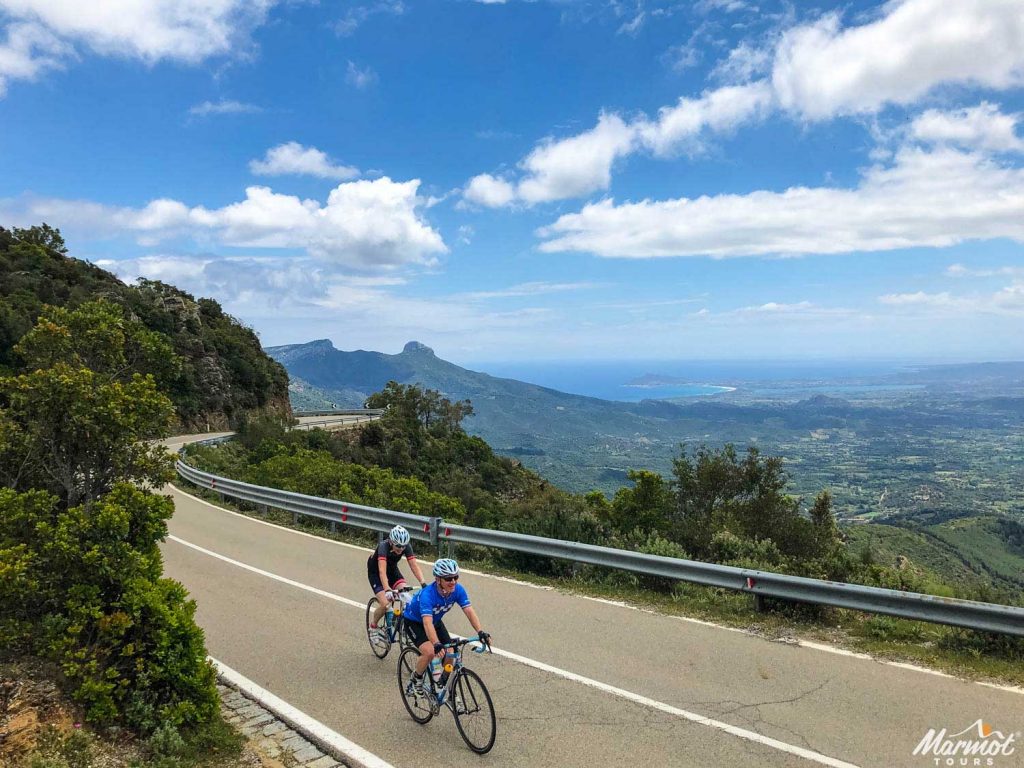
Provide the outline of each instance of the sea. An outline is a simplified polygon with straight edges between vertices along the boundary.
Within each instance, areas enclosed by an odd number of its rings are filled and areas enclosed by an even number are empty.
[[[903,362],[823,361],[703,361],[630,360],[618,361],[561,362],[557,361],[519,361],[467,363],[465,367],[499,377],[516,379],[569,393],[616,401],[635,402],[646,399],[690,398],[711,398],[739,390],[750,395],[797,394],[850,394],[915,389],[921,385],[894,382],[890,377],[913,370],[917,366]],[[664,385],[629,385],[633,381],[651,375],[673,381]]]

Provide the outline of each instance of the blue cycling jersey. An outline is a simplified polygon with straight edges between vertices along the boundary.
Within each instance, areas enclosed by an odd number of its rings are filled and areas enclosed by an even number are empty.
[[[404,613],[406,619],[422,623],[422,617],[427,614],[432,615],[434,621],[438,621],[457,603],[460,607],[465,608],[471,604],[467,592],[461,584],[456,584],[455,588],[447,597],[443,597],[440,593],[435,582],[416,592]]]

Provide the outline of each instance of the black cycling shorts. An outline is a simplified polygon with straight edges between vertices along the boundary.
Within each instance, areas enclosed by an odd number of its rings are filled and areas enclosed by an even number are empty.
[[[389,565],[386,572],[389,583],[392,589],[396,589],[405,584],[405,579],[397,565]],[[381,582],[378,567],[374,564],[372,570],[368,567],[368,579],[374,595],[385,590]]]
[[[408,619],[404,622],[407,633],[417,647],[430,640],[427,635],[423,623],[414,620]],[[442,643],[447,643],[451,642],[451,636],[441,620],[435,620],[433,623],[438,639]]]

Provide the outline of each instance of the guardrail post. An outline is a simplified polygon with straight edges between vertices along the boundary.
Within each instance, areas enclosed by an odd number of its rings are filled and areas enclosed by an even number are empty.
[[[443,519],[440,517],[432,517],[429,524],[430,526],[429,536],[431,545],[437,548],[439,545],[439,539],[441,528],[443,524]]]
[[[265,516],[268,512],[268,508],[266,504],[256,504],[257,511]]]
[[[337,533],[337,525],[336,521],[331,520],[333,521],[330,521],[330,529],[331,533]]]
[[[765,613],[767,609],[765,604],[765,600],[763,595],[754,593],[752,596],[753,598],[753,605],[755,612],[760,613]]]
[[[293,519],[292,524],[294,525],[298,525],[298,523],[299,513],[295,512],[293,512]]]

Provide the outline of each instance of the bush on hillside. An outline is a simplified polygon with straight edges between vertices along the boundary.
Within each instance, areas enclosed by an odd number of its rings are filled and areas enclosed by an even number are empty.
[[[85,707],[89,721],[101,725],[122,723],[144,733],[161,723],[191,727],[208,723],[219,707],[214,672],[207,662],[202,633],[194,621],[195,606],[179,583],[163,578],[159,545],[174,507],[169,498],[151,492],[171,475],[171,458],[161,446],[141,441],[166,435],[173,407],[150,374],[132,370],[153,340],[139,325],[124,321],[119,306],[86,303],[74,311],[50,310],[16,348],[33,366],[26,374],[0,378],[0,473],[10,487],[0,490],[0,644],[57,662],[75,699]]]

